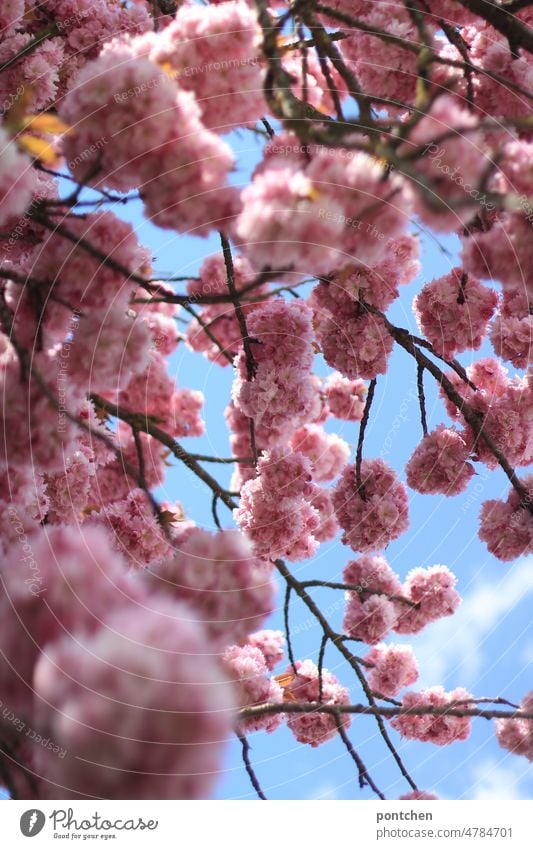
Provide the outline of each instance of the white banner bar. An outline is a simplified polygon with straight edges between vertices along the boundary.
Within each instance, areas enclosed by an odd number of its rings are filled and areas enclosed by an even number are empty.
[[[349,849],[451,849],[457,847],[467,849],[533,849],[533,803],[525,801],[479,802],[453,801],[382,802],[364,801],[271,801],[265,805],[248,801],[115,801],[39,802],[35,808],[25,801],[6,801],[0,807],[0,844],[8,849],[31,846],[35,849],[68,844],[124,847],[155,846],[159,849],[218,846],[234,849],[272,849],[273,845],[322,849],[340,840]]]

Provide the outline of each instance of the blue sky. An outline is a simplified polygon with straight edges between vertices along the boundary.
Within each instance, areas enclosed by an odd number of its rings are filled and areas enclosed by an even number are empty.
[[[447,690],[462,685],[478,696],[502,696],[517,702],[532,685],[533,635],[530,627],[533,592],[533,557],[507,565],[492,558],[477,537],[478,515],[483,499],[507,496],[508,481],[499,469],[490,473],[480,464],[465,494],[452,499],[419,495],[410,491],[411,530],[388,547],[386,557],[402,579],[412,567],[444,563],[456,573],[463,604],[455,616],[431,625],[411,641],[422,673],[415,687],[443,684]],[[533,791],[533,769],[525,759],[510,755],[497,745],[491,724],[477,720],[469,741],[442,748],[429,744],[404,742],[391,730],[392,737],[419,786],[449,799],[531,798]],[[268,799],[326,798],[373,798],[367,789],[360,791],[353,764],[341,743],[335,739],[314,750],[298,743],[284,726],[271,735],[260,732],[250,736],[252,760]],[[404,351],[395,349],[388,374],[379,378],[365,445],[365,456],[383,456],[404,479],[404,465],[421,437],[414,362]],[[228,434],[223,415],[228,400],[233,370],[214,365],[181,345],[172,359],[171,370],[178,384],[201,390],[205,396],[206,435],[185,441],[186,449],[228,457]],[[162,276],[195,274],[204,258],[219,248],[217,236],[202,240],[155,228],[143,218],[139,203],[115,209],[134,224],[139,240],[153,249],[156,269]],[[440,246],[430,234],[422,234],[422,273],[413,284],[406,286],[388,314],[398,324],[416,329],[411,308],[412,299],[423,283],[444,273],[458,263],[458,240],[450,236]],[[377,783],[389,798],[395,798],[409,789],[393,764],[371,718],[361,717],[353,720],[349,735]],[[158,497],[181,502],[187,514],[202,526],[213,530],[210,495],[176,460]],[[354,555],[337,540],[322,546],[312,561],[292,565],[297,577],[339,580],[346,562]],[[222,799],[255,798],[242,764],[239,743],[230,744],[216,796]],[[321,634],[298,599],[290,609],[296,657],[317,659]],[[232,178],[237,185],[245,183],[262,146],[250,132],[230,135],[239,165]],[[327,611],[332,624],[340,628],[344,601],[340,591],[314,590],[314,596]],[[431,377],[426,375],[426,402],[430,429],[447,418]],[[361,701],[361,695],[338,654],[330,648],[324,664],[350,688],[352,701]],[[327,424],[355,448],[359,425],[345,421]],[[280,591],[277,609],[267,626],[283,628]],[[208,467],[220,481],[229,481],[231,471],[225,466]],[[460,357],[463,364],[493,352],[488,344],[480,352]],[[231,514],[222,506],[219,511],[223,526],[232,526]],[[317,357],[316,372],[326,374],[328,368]]]

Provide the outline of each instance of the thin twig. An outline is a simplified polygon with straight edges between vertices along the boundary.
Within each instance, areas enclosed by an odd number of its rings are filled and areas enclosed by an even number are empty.
[[[244,734],[236,732],[242,746],[242,756],[248,776],[252,785],[260,800],[268,800],[261,787],[251,763],[249,755],[250,750],[250,746],[246,737]]]
[[[375,391],[377,380],[376,378],[370,381],[362,419],[361,418],[356,454],[356,476],[357,492],[363,500],[366,500],[364,489],[361,478],[361,471],[362,457],[365,433],[368,422]]]

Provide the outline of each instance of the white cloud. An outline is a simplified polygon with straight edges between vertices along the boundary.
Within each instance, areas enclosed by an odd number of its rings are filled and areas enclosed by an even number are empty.
[[[419,662],[421,674],[417,687],[431,686],[443,681],[451,673],[463,685],[473,687],[485,666],[493,660],[487,654],[486,642],[493,631],[510,612],[533,592],[533,557],[528,557],[520,561],[511,568],[503,566],[501,578],[481,581],[466,596],[455,614],[428,626],[419,637],[412,638],[412,644]],[[502,651],[509,649],[516,656],[517,648],[502,646]]]
[[[478,763],[472,771],[472,798],[476,800],[520,800],[529,798],[527,788],[522,786],[522,779],[527,776],[527,763],[521,759],[511,755],[512,760],[507,763],[498,762],[492,759],[486,759]]]

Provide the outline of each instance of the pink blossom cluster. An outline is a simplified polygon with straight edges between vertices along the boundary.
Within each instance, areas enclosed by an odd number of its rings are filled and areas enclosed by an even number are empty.
[[[107,528],[112,536],[114,548],[122,554],[136,569],[158,564],[170,554],[170,545],[161,526],[156,519],[151,503],[141,488],[132,488],[124,499],[101,505],[100,510],[90,514],[90,521]]]
[[[320,703],[333,706],[340,706],[350,703],[348,690],[342,686],[335,676],[324,667],[321,672],[322,689],[320,685],[319,668],[310,660],[296,661],[295,668],[289,667],[286,674],[292,676],[290,681],[284,688],[284,700],[311,704]],[[334,716],[330,714],[310,711],[309,713],[287,713],[287,725],[299,743],[309,744],[313,749],[337,735],[337,724]],[[351,720],[349,714],[339,714],[339,721],[344,729],[348,728]]]
[[[521,482],[526,493],[523,500],[514,488],[510,488],[507,500],[493,499],[483,502],[481,509],[479,535],[480,539],[486,544],[489,551],[501,561],[510,561],[533,552],[533,514],[531,510],[533,494],[533,479],[529,474]]]
[[[306,424],[293,433],[290,443],[292,450],[303,454],[311,461],[312,467],[311,473],[314,481],[318,483],[330,481],[339,475],[346,464],[350,453],[349,445],[338,435],[327,433],[320,425],[312,424]]]
[[[34,760],[37,773],[45,776],[44,798],[94,796],[108,798],[202,798],[209,793],[220,766],[225,740],[231,729],[234,705],[233,691],[217,661],[206,653],[205,633],[192,619],[189,608],[169,599],[147,599],[144,607],[116,606],[103,627],[81,639],[68,635],[61,637],[41,656],[34,673],[35,703],[35,726],[66,749],[66,757],[59,758],[43,746],[35,746]]]
[[[409,572],[402,588],[402,594],[411,604],[400,603],[398,610],[398,620],[394,629],[398,633],[418,633],[429,623],[441,618],[453,615],[462,600],[455,588],[457,580],[455,576],[445,565],[435,565],[428,568],[417,567]]]
[[[391,630],[401,633],[418,633],[429,623],[445,616],[452,615],[460,602],[460,597],[454,588],[457,579],[446,566],[437,565],[427,568],[416,568],[409,573],[403,585],[382,556],[364,555],[357,560],[349,562],[343,572],[344,583],[350,587],[346,594],[347,601],[343,624],[344,632],[353,638],[374,645],[384,639]]]
[[[458,494],[466,488],[474,473],[474,468],[468,461],[470,450],[468,445],[455,428],[449,428],[440,423],[436,429],[425,436],[412,454],[406,466],[406,483],[413,489],[423,494],[440,494],[451,496]]]
[[[368,685],[376,692],[386,697],[394,697],[405,687],[414,684],[418,677],[418,667],[411,647],[407,645],[393,644],[388,645],[381,643],[372,648],[365,656],[364,660],[373,667],[367,675]]]
[[[258,440],[261,447],[268,448],[284,442],[306,419],[313,406],[314,398],[313,386],[309,374],[314,354],[312,346],[313,333],[311,321],[312,315],[310,308],[302,301],[287,302],[278,298],[254,308],[247,321],[247,327],[254,364],[253,375],[250,381],[246,354],[242,350],[238,355],[235,362],[237,373],[232,390],[232,398],[237,409],[254,420]]]
[[[130,426],[120,422],[114,435],[115,447],[119,456],[110,451],[102,456],[97,438],[91,438],[88,448],[82,447],[82,453],[86,454],[90,464],[86,510],[126,499],[132,488],[137,487],[140,473],[138,453],[133,432]],[[144,465],[144,478],[148,488],[154,488],[162,484],[165,476],[165,448],[156,440],[147,434],[142,433],[138,435],[143,455]],[[65,472],[65,489],[73,490],[73,484],[68,480],[72,473],[69,465]],[[59,479],[53,486],[56,493],[62,483]],[[60,502],[65,507],[65,495]],[[95,423],[91,421],[91,427],[96,428]],[[107,432],[106,436],[112,436],[111,432]],[[91,466],[95,466],[93,474]],[[81,479],[79,483],[81,490]]]
[[[247,643],[251,646],[260,650],[264,657],[267,668],[270,672],[280,663],[284,656],[285,650],[285,638],[282,632],[278,630],[266,629],[250,634],[247,639]]]
[[[217,6],[202,7],[193,5],[181,6],[172,22],[154,39],[150,59],[162,67],[169,68],[181,87],[194,93],[201,109],[202,121],[207,128],[219,133],[226,133],[239,126],[252,126],[268,110],[263,97],[263,71],[259,57],[262,35],[255,10],[244,0],[228,0]]]
[[[479,120],[451,95],[444,95],[437,98],[430,109],[416,125],[409,137],[408,151],[420,150],[421,155],[416,161],[415,208],[422,221],[433,229],[439,231],[455,231],[468,224],[478,209],[478,199],[484,195],[477,187],[481,185],[487,165],[492,156],[491,149],[486,147],[484,136],[477,126]],[[424,181],[428,187],[423,189]]]
[[[314,288],[310,301],[314,311],[314,323],[316,335],[326,362],[348,379],[371,379],[386,372],[389,357],[393,347],[393,340],[381,316],[366,311],[341,287],[334,283],[322,282]]]
[[[495,279],[502,283],[504,292],[517,292],[531,301],[533,297],[533,274],[531,270],[533,253],[531,242],[531,223],[523,211],[501,213],[480,230],[475,229],[469,230],[463,239],[462,261],[465,269],[470,273],[481,279]]]
[[[244,189],[241,196],[243,206],[235,226],[235,235],[244,252],[256,268],[316,275],[331,273],[345,266],[347,256],[356,255],[360,263],[377,263],[386,252],[391,240],[403,235],[410,206],[410,194],[402,177],[393,174],[384,179],[381,165],[364,153],[349,151],[331,151],[311,147],[307,164],[298,156],[277,155],[267,158],[264,166],[257,169],[251,184]]]
[[[32,708],[32,678],[39,655],[48,643],[73,632],[86,636],[98,629],[114,606],[141,597],[141,593],[129,579],[120,556],[113,551],[103,529],[91,527],[80,529],[70,526],[58,526],[51,528],[37,528],[26,536],[26,550],[22,547],[20,539],[14,541],[2,562],[0,598],[2,625],[0,637],[3,660],[0,666],[0,686],[2,697],[16,713],[29,722]]]
[[[444,713],[439,715],[423,714],[400,714],[391,720],[391,725],[405,738],[418,740],[422,742],[430,742],[440,746],[448,745],[456,741],[464,741],[469,737],[471,728],[471,717],[451,716]],[[417,692],[409,692],[402,698],[402,707],[407,709],[442,708],[453,707],[453,702],[461,702],[458,708],[470,708],[474,706],[471,700],[471,694],[463,688],[458,688],[446,693],[442,687],[438,686]]]
[[[517,287],[510,287],[504,291],[500,310],[491,324],[490,337],[495,353],[503,359],[512,363],[516,368],[525,369],[533,362],[533,311],[532,306],[533,298]]]
[[[324,386],[324,392],[327,402],[329,414],[335,418],[347,421],[360,421],[363,414],[367,389],[365,383],[360,379],[348,379],[338,372],[332,372],[328,377]]]
[[[498,301],[497,293],[489,289],[460,268],[454,268],[451,272],[425,285],[415,299],[413,305],[418,326],[438,354],[451,360],[458,353],[468,349],[478,350],[488,330],[488,323],[493,314]]]
[[[404,104],[410,104],[414,100],[417,75],[416,54],[396,42],[385,42],[371,32],[374,27],[395,37],[410,42],[419,42],[418,29],[406,9],[400,4],[379,3],[363,3],[360,18],[370,30],[366,31],[352,30],[351,36],[342,43],[342,53],[348,65],[353,71],[365,91],[379,99],[384,97],[386,109],[400,108]],[[353,15],[351,4],[346,4],[348,14]]]
[[[263,558],[284,557],[292,562],[311,557],[319,545],[315,532],[320,527],[320,516],[310,502],[313,491],[310,461],[301,453],[288,453],[279,447],[263,454],[258,463],[258,477],[246,481],[242,487],[240,505],[234,512],[235,521],[242,532],[251,541],[256,556]]]
[[[360,471],[360,481],[357,480],[356,465],[347,465],[334,491],[333,502],[338,521],[343,531],[343,542],[355,551],[370,552],[383,548],[407,530],[409,524],[408,515],[408,498],[406,488],[398,479],[393,469],[380,459],[362,460]]]
[[[63,234],[59,228],[34,248],[25,265],[26,272],[37,280],[42,281],[41,297],[44,302],[49,295],[56,295],[82,313],[88,312],[103,318],[110,307],[126,310],[131,296],[137,285],[130,275],[144,275],[149,268],[146,249],[139,244],[132,226],[119,218],[111,212],[106,211],[80,216],[69,216],[63,224],[70,236]],[[45,315],[45,325],[50,321],[61,322],[62,333],[68,332],[69,312],[60,304],[55,304],[51,297]]]
[[[346,592],[346,605],[343,623],[343,631],[354,639],[361,640],[371,645],[378,644],[395,626],[398,620],[399,612],[398,605],[391,596],[401,597],[402,587],[399,579],[382,556],[363,555],[355,561],[349,561],[343,572],[343,582],[355,588]]]
[[[65,155],[76,178],[125,191],[135,187],[140,188],[147,215],[159,226],[204,235],[218,226],[225,226],[225,218],[234,212],[237,195],[226,184],[226,177],[234,162],[229,147],[202,125],[200,108],[192,93],[179,88],[176,81],[155,63],[145,57],[145,43],[141,37],[130,42],[114,41],[95,59],[87,63],[80,71],[74,88],[70,89],[61,105],[61,118],[74,129],[65,136]]]
[[[176,318],[180,314],[181,307],[176,304],[158,300],[166,295],[173,296],[174,292],[170,285],[160,282],[155,283],[157,288],[154,292],[154,301],[149,297],[147,292],[139,288],[134,294],[135,300],[130,305],[130,309],[142,317],[147,324],[152,338],[153,345],[161,354],[168,356],[175,351],[182,336],[177,327]]]
[[[475,78],[475,104],[482,115],[490,114],[498,118],[505,117],[521,118],[528,113],[523,94],[515,90],[513,86],[528,87],[533,79],[533,68],[527,52],[513,50],[504,35],[484,21],[476,20],[475,25],[462,29],[462,34],[474,63],[481,69]],[[531,27],[531,10],[525,9],[516,15],[525,25]],[[510,85],[502,85],[492,74],[500,76],[509,81]]]
[[[151,28],[151,17],[145,5],[110,3],[105,0],[47,0],[46,6],[32,1],[25,4],[19,0],[7,0],[3,5],[0,21],[0,63],[4,64],[47,29],[54,27],[53,37],[43,38],[16,63],[6,68],[0,77],[0,100],[10,103],[12,94],[21,86],[31,92],[32,106],[39,110],[53,107],[66,90],[75,84],[76,73],[88,60],[96,58],[105,42],[118,37],[143,33]],[[7,31],[3,28],[2,21],[8,26]]]
[[[0,62],[2,66],[8,64],[0,76],[0,96],[2,104],[10,104],[18,99],[15,94],[24,90],[31,91],[31,101],[33,108],[40,110],[52,106],[60,90],[60,68],[66,65],[66,52],[64,41],[59,37],[42,40],[35,50],[30,50],[21,60],[9,65],[11,60],[32,42],[33,34],[26,31],[13,33],[8,37],[0,41]]]
[[[491,448],[483,438],[483,433],[487,434],[512,465],[519,466],[528,466],[533,458],[533,395],[531,381],[526,377],[509,379],[506,369],[494,358],[485,358],[477,361],[467,368],[467,375],[477,389],[472,389],[454,372],[448,373],[447,376],[461,398],[465,400],[473,410],[480,414],[483,425],[483,432],[478,439],[471,426],[467,424],[461,410],[442,393],[447,411],[453,421],[465,425],[462,435],[474,458],[484,463],[490,468],[496,468],[497,461]]]
[[[525,756],[529,761],[533,761],[533,719],[499,719],[495,721],[496,729],[496,734],[499,744],[505,749],[515,754]],[[533,692],[529,692],[520,702],[520,709],[526,712],[533,712]]]
[[[410,234],[405,234],[394,239],[390,239],[385,243],[386,251],[378,263],[366,266],[361,264],[348,265],[332,277],[332,285],[337,286],[344,290],[356,301],[361,300],[382,311],[386,310],[399,295],[399,285],[410,283],[421,269],[418,259],[420,249],[418,239]]]
[[[243,642],[249,633],[262,624],[273,609],[275,589],[269,568],[252,556],[251,547],[237,531],[222,531],[214,535],[198,528],[192,528],[183,541],[176,544],[176,550],[162,562],[153,565],[147,576],[149,583],[158,589],[188,603],[194,610],[194,620],[201,622],[212,646]]]
[[[340,527],[334,510],[332,494],[333,490],[329,488],[314,486],[309,501],[314,510],[318,513],[319,519],[319,523],[313,532],[316,539],[320,542],[324,542],[334,539],[339,531]]]
[[[201,436],[204,431],[204,423],[200,414],[204,401],[203,392],[186,388],[178,388],[167,371],[168,363],[160,352],[151,348],[149,352],[147,368],[139,374],[132,375],[126,387],[120,391],[108,396],[117,401],[120,406],[129,411],[153,418],[164,430],[175,436]]]
[[[227,649],[223,658],[226,669],[236,691],[236,699],[239,709],[268,703],[277,705],[283,701],[283,690],[275,679],[269,677],[267,664],[260,648],[248,644],[243,646],[234,645]],[[239,727],[244,733],[262,730],[271,733],[279,727],[283,720],[283,714],[279,713],[261,715],[240,720]]]
[[[55,473],[64,467],[64,454],[70,454],[76,434],[76,427],[64,412],[62,418],[46,396],[46,389],[51,393],[57,390],[58,359],[44,352],[35,355],[32,362],[32,369],[42,375],[45,392],[27,373],[21,375],[20,363],[16,350],[3,332],[0,336],[0,389],[2,397],[2,411],[3,427],[0,442],[0,466],[19,469],[33,466],[39,472]],[[79,388],[64,380],[60,385],[64,409],[72,412],[78,408],[83,399],[83,393]]]

